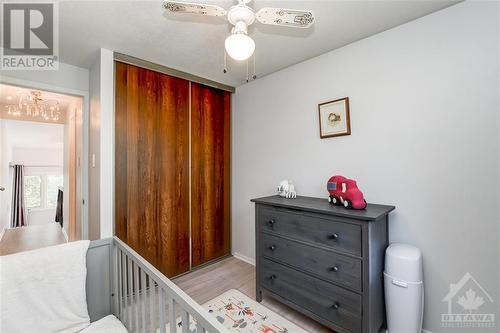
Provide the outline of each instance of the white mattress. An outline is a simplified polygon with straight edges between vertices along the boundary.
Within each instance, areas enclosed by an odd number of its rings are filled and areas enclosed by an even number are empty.
[[[90,324],[91,325],[79,333],[129,333],[125,327],[114,315],[109,315],[101,319]]]

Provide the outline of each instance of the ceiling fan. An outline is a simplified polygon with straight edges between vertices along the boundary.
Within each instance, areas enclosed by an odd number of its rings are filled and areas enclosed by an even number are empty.
[[[314,22],[314,17],[312,11],[303,10],[287,9],[266,7],[261,9],[256,13],[252,8],[247,5],[252,0],[238,0],[237,4],[233,6],[228,10],[216,5],[184,2],[185,1],[173,1],[165,0],[162,7],[173,13],[184,13],[218,17],[227,17],[228,22],[233,25],[231,35],[226,38],[225,43],[225,48],[229,56],[234,59],[239,61],[246,60],[251,57],[255,50],[255,43],[252,38],[248,36],[248,27],[253,24],[256,20],[263,24],[273,25],[297,28],[309,28]]]

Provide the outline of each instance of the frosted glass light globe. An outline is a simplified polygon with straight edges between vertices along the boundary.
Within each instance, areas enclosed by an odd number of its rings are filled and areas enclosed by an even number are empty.
[[[225,48],[230,57],[236,60],[242,61],[247,59],[254,53],[255,49],[255,43],[252,38],[247,35],[243,33],[238,33],[230,35],[226,38],[225,43]]]

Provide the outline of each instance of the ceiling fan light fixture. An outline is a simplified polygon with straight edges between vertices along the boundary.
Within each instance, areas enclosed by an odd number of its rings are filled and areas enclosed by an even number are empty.
[[[257,22],[262,24],[295,28],[308,28],[314,24],[314,16],[312,12],[307,10],[277,8],[271,7],[264,7],[257,11],[247,5],[253,0],[232,0],[237,3],[227,10],[222,7],[212,4],[194,3],[181,0],[163,0],[163,7],[172,13],[182,13],[216,17],[226,17],[228,21],[233,27],[230,35],[225,39],[224,68],[223,72],[227,73],[226,62],[226,54],[236,61],[243,61],[248,59],[255,53],[255,43],[252,38],[248,36],[248,27]]]
[[[255,50],[255,43],[252,38],[242,32],[232,34],[226,38],[225,43],[225,47],[226,51],[230,57],[238,61],[246,60],[251,57]]]

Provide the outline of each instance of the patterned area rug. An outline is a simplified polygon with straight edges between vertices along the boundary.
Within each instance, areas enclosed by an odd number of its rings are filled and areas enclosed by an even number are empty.
[[[231,289],[223,294],[211,300],[203,305],[211,314],[231,332],[246,333],[307,333],[306,331],[279,315],[235,289]],[[196,328],[195,322],[190,322],[190,332],[196,332]]]

